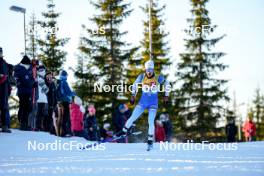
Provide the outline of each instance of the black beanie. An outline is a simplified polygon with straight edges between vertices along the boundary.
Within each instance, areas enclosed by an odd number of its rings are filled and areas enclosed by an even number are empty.
[[[27,55],[25,55],[21,61],[22,64],[29,65],[31,64],[31,61]]]

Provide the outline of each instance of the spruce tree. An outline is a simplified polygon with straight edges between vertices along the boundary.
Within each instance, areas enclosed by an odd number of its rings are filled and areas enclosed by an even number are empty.
[[[263,102],[262,101],[261,93],[259,88],[257,88],[255,92],[255,95],[253,101],[254,109],[253,107],[254,115],[254,116],[256,123],[259,123],[261,120],[261,114]]]
[[[153,49],[152,54],[152,58],[155,64],[155,73],[160,75],[162,71],[166,70],[169,65],[171,64],[168,57],[169,51],[168,43],[166,40],[167,35],[168,37],[168,33],[164,31],[165,27],[165,23],[163,19],[162,19],[164,14],[163,13],[166,7],[165,5],[159,5],[157,0],[153,0],[155,1],[152,3],[151,14],[151,20],[152,47]],[[141,44],[141,55],[129,59],[128,70],[127,69],[128,84],[132,84],[140,73],[144,70],[144,63],[150,59],[149,42],[149,18],[150,20],[149,13],[149,4],[146,4],[145,7],[141,7],[141,8],[146,15],[148,19],[144,21],[143,20],[144,31],[143,36],[144,34],[144,39],[140,42]]]
[[[93,74],[94,70],[95,66],[94,68],[91,58],[90,60],[85,53],[84,55],[85,49],[81,42],[78,49],[83,52],[80,52],[77,56],[77,65],[75,70],[74,71],[74,75],[76,79],[76,80],[73,87],[76,93],[83,101],[87,103],[91,103],[94,102],[95,98],[94,89],[94,85],[98,77],[97,78],[96,74]]]
[[[255,123],[256,121],[257,135],[257,139],[263,139],[264,137],[264,100],[263,95],[261,95],[261,92],[259,88],[257,88],[255,92],[255,95],[253,101],[253,105],[252,110]]]
[[[123,81],[124,83],[126,73],[125,71],[124,62],[128,60],[134,52],[134,48],[128,48],[129,44],[124,41],[122,41],[122,37],[127,34],[127,31],[120,31],[120,27],[122,24],[125,18],[129,16],[132,11],[130,8],[130,4],[125,2],[124,0],[100,0],[96,1],[91,1],[92,5],[98,10],[98,14],[94,15],[90,20],[94,23],[94,28],[90,27],[88,28],[84,26],[87,35],[81,38],[82,45],[79,50],[83,55],[85,55],[90,62],[91,66],[86,66],[95,68],[86,73],[95,78],[95,83],[103,86],[107,85],[111,87],[114,85],[119,85]],[[121,100],[122,93],[117,92],[116,90],[108,92],[104,91],[100,92],[97,88],[96,92],[93,92],[93,98],[89,97],[92,101],[91,103],[95,104],[97,110],[97,114],[100,118],[100,121],[107,120],[111,122],[110,118]]]
[[[194,134],[198,134],[196,136],[198,140],[206,138],[207,132],[215,132],[217,120],[221,117],[221,112],[223,108],[220,103],[221,100],[225,101],[229,99],[226,93],[225,85],[227,80],[216,78],[217,73],[224,71],[228,66],[220,62],[220,58],[225,55],[223,52],[216,52],[212,51],[213,47],[226,35],[223,35],[217,38],[210,38],[210,35],[216,30],[216,25],[212,25],[211,20],[208,15],[208,11],[206,7],[208,0],[190,0],[192,7],[191,11],[192,17],[187,19],[190,25],[189,29],[185,30],[188,36],[185,40],[186,52],[180,54],[181,59],[179,63],[176,75],[178,78],[178,83],[180,83],[180,87],[177,101],[179,101],[179,116],[186,122],[185,127],[187,133],[195,138]]]
[[[39,49],[37,41],[38,35],[38,27],[36,18],[35,13],[32,13],[29,24],[27,28],[27,34],[28,38],[27,47],[27,54],[30,58],[35,59],[38,55],[38,49]]]
[[[38,39],[38,43],[40,47],[40,53],[39,58],[50,71],[58,73],[62,67],[64,62],[66,61],[66,52],[62,50],[62,47],[68,42],[69,38],[58,38],[58,34],[59,28],[57,24],[57,19],[60,15],[60,13],[55,12],[55,5],[53,0],[46,0],[48,1],[47,6],[47,11],[42,13],[42,15],[45,19],[45,21],[38,21],[38,22],[43,29],[46,36],[42,39]]]

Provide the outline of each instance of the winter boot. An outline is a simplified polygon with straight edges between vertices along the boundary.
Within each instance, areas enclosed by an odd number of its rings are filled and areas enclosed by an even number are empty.
[[[5,133],[11,133],[11,132],[10,128],[9,130],[7,126],[3,126],[2,128],[2,132]]]

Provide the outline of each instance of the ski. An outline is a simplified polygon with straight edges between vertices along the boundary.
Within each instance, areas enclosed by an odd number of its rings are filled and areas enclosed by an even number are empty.
[[[102,140],[98,142],[96,142],[92,144],[86,145],[85,147],[81,148],[83,150],[88,149],[92,147],[94,147],[103,143],[106,143],[115,141],[121,139],[123,139],[131,135],[138,135],[142,133],[142,131],[134,131],[136,132],[129,133],[125,135],[118,136],[114,136],[114,137]]]

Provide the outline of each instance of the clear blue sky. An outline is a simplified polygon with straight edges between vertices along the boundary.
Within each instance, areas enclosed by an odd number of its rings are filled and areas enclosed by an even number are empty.
[[[221,78],[225,78],[230,80],[228,84],[229,90],[229,95],[233,98],[233,92],[236,91],[237,99],[238,103],[243,102],[247,104],[252,98],[255,88],[260,87],[264,92],[264,60],[263,56],[264,46],[264,37],[263,33],[264,25],[264,0],[211,0],[208,4],[209,14],[213,23],[219,26],[216,32],[216,36],[227,34],[227,36],[216,46],[215,51],[222,51],[228,54],[221,60],[230,66],[227,70],[219,75]],[[20,53],[23,52],[24,45],[23,40],[23,15],[10,11],[9,6],[14,5],[21,6],[27,8],[27,22],[29,21],[29,17],[34,10],[38,19],[42,19],[41,12],[46,10],[46,0],[0,0],[0,20],[1,24],[0,31],[0,44],[3,48],[5,57],[7,61],[13,64],[17,64],[21,59]],[[62,14],[58,21],[60,30],[59,35],[72,38],[65,48],[68,53],[67,57],[67,61],[63,67],[67,68],[76,64],[75,53],[76,55],[82,23],[88,26],[94,25],[87,20],[97,11],[89,4],[89,0],[55,0],[57,11],[61,12]],[[167,39],[171,48],[170,55],[174,65],[179,61],[179,53],[184,52],[184,44],[183,39],[185,35],[182,30],[187,27],[186,18],[190,17],[190,5],[189,0],[158,0],[162,4],[166,4],[167,7],[164,13],[166,21],[165,28],[170,34]],[[138,6],[146,4],[147,0],[127,0],[132,3],[134,10],[130,17],[125,20],[121,30],[128,30],[128,34],[124,39],[136,46],[142,38],[142,20],[146,18]],[[246,105],[241,109],[241,113],[246,111]],[[175,66],[170,68],[174,73]],[[173,79],[173,75],[171,75],[170,79]]]

